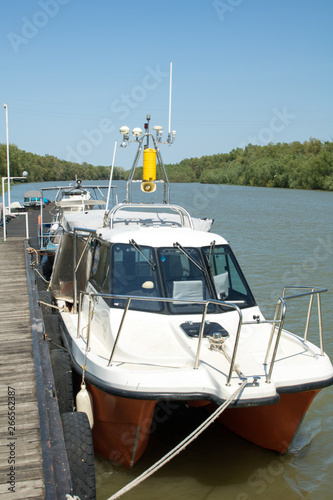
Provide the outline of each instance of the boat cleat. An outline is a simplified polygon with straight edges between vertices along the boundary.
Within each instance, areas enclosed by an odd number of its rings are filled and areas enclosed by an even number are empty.
[[[221,333],[219,332],[215,332],[212,337],[208,337],[209,343],[209,348],[210,350],[223,351],[223,347],[224,343],[230,335],[226,332]]]
[[[247,388],[254,387],[259,387],[260,385],[261,384],[257,381],[261,379],[261,377],[257,376],[258,377],[253,377],[252,383],[251,381],[247,383],[245,387]],[[244,376],[242,376],[240,377],[241,381],[248,380],[248,378]],[[241,383],[243,382],[239,382],[239,385],[243,384]]]

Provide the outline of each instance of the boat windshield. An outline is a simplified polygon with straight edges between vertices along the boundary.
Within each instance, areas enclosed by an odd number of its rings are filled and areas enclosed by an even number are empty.
[[[196,248],[183,248],[176,242],[173,248],[161,248],[157,249],[159,266],[160,267],[165,296],[174,299],[194,300],[202,301],[211,298],[215,298],[213,288],[209,282],[208,275],[200,250]],[[203,304],[179,302],[174,302],[169,305],[171,313],[202,313],[203,309]],[[216,309],[215,306],[209,305],[208,312]]]
[[[111,293],[117,295],[156,297],[160,297],[162,293],[158,276],[156,262],[153,249],[151,247],[139,246],[133,241],[129,244],[117,244],[112,246],[111,283]],[[157,301],[139,300],[131,300],[131,309],[136,309],[155,312],[161,310],[165,305]],[[117,307],[124,307],[125,300],[119,300],[115,299],[112,304]]]
[[[210,246],[202,249],[208,267],[213,281],[217,298],[226,302],[235,303],[239,308],[251,307],[255,305],[255,301],[243,274],[229,245],[219,245],[215,246],[215,242],[212,242]]]
[[[178,314],[201,314],[203,310],[203,303],[198,303],[208,299],[221,300],[236,304],[241,308],[255,306],[255,301],[236,260],[229,246],[212,244],[208,247],[201,248],[193,248],[183,247],[176,242],[173,247],[154,248],[138,245],[133,239],[128,244],[115,244],[111,246],[110,264],[110,278],[106,280],[105,271],[108,266],[102,264],[104,284],[99,287],[105,292],[115,295],[143,297],[163,297],[175,299],[175,302],[169,302],[132,299],[130,308],[145,311]],[[126,299],[112,299],[112,306],[124,308]],[[207,312],[212,313],[218,310],[216,305],[210,304]],[[94,279],[97,283],[98,268]],[[105,282],[109,282],[109,287],[105,288]]]

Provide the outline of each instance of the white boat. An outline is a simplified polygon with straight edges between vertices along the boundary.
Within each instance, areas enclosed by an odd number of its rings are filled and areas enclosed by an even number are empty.
[[[24,201],[23,205],[25,208],[29,208],[44,207],[51,202],[47,199],[48,198],[43,197],[41,191],[31,190],[24,193]]]
[[[324,353],[321,320],[320,295],[327,290],[314,287],[285,287],[278,299],[275,317],[271,320],[265,318],[250,289],[228,242],[221,236],[210,231],[211,221],[194,220],[183,207],[169,203],[169,185],[160,152],[161,127],[154,127],[156,136],[149,132],[149,115],[144,131],[136,128],[132,131],[138,148],[128,180],[126,201],[108,210],[64,214],[63,221],[64,232],[56,256],[51,282],[52,293],[60,310],[61,326],[64,344],[70,353],[73,367],[84,379],[92,399],[94,448],[97,453],[130,467],[140,458],[147,446],[156,404],[161,401],[182,402],[194,406],[205,406],[210,413],[226,401],[228,406],[219,416],[220,422],[235,433],[260,446],[285,453],[313,399],[321,389],[333,384],[333,368],[328,356]],[[143,177],[141,189],[149,197],[156,188],[156,157],[159,168],[163,199],[161,203],[136,203],[132,201],[134,174],[143,152]],[[310,299],[304,335],[283,329],[287,310],[305,299]],[[318,301],[316,344],[308,340],[314,321],[309,321],[314,298]],[[128,128],[122,126],[123,146],[131,141]]]
[[[38,239],[40,248],[49,251],[55,251],[62,232],[62,227],[64,214],[75,212],[80,212],[105,208],[109,198],[102,191],[109,190],[109,186],[89,185],[84,185],[80,179],[75,179],[75,185],[71,184],[68,186],[57,186],[42,188],[41,193],[44,200],[45,193],[55,192],[54,206],[51,207],[50,212],[53,220],[45,222],[44,211],[45,206],[40,205],[40,214],[38,218]],[[112,188],[113,205],[116,199],[116,195]]]

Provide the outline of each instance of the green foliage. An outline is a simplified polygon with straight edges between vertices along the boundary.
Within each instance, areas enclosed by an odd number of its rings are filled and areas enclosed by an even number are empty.
[[[109,179],[110,173],[110,167],[100,166],[96,167],[87,163],[79,164],[59,159],[53,156],[48,155],[42,156],[34,154],[21,150],[15,145],[11,144],[9,147],[10,169],[10,175],[13,177],[20,177],[23,171],[28,171],[29,174],[28,181],[31,182],[58,181],[62,180],[67,181],[74,180],[76,176],[83,180],[105,180]],[[6,144],[0,144],[0,177],[7,176],[7,167]],[[115,167],[113,178],[116,180],[121,180],[125,178],[126,171],[121,167]]]
[[[170,182],[196,182],[212,184],[226,184],[300,189],[323,190],[333,191],[333,141],[323,143],[316,139],[310,138],[309,141],[286,143],[270,144],[266,146],[259,146],[250,144],[243,149],[239,148],[233,150],[229,153],[186,159],[175,165],[166,166]]]
[[[185,159],[177,164],[165,166],[170,182],[196,182],[214,184],[226,184],[301,189],[324,190],[333,191],[333,141],[328,141],[323,143],[317,139],[312,138],[302,143],[298,142],[270,144],[266,146],[259,146],[250,144],[243,149],[237,148],[225,154],[218,154],[196,158]],[[76,176],[84,180],[105,180],[109,178],[110,172],[110,167],[99,166],[95,167],[87,163],[79,164],[62,160],[50,155],[41,156],[20,150],[16,145],[10,145],[10,160],[11,176],[21,176],[24,170],[29,172],[29,182],[36,182],[66,180],[73,180]],[[5,176],[7,172],[6,159],[6,148],[5,144],[0,144],[0,177]],[[121,167],[114,167],[114,180],[127,180],[129,172]],[[142,179],[142,167],[138,167],[135,173],[135,179]]]

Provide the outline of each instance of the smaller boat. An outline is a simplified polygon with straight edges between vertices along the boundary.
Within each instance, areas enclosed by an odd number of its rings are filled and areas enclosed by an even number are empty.
[[[117,200],[116,190],[115,186],[101,186],[94,184],[84,185],[81,179],[76,179],[74,185],[41,188],[41,197],[45,200],[45,192],[56,192],[54,201],[48,209],[48,215],[45,214],[45,204],[40,204],[40,214],[38,217],[38,225],[37,229],[38,237],[38,245],[43,256],[42,261],[44,272],[49,278],[52,269],[54,256],[59,244],[63,231],[64,216],[72,214],[76,217],[80,213],[89,212],[93,210],[96,215],[99,211],[103,216],[110,199],[112,204],[115,204]]]
[[[31,190],[24,193],[24,201],[23,206],[27,208],[33,208],[44,207],[50,203],[48,199],[43,197],[41,191]]]
[[[20,212],[25,211],[25,207],[18,202],[19,201],[13,201],[15,202],[11,202],[10,206],[11,210],[11,212]]]

